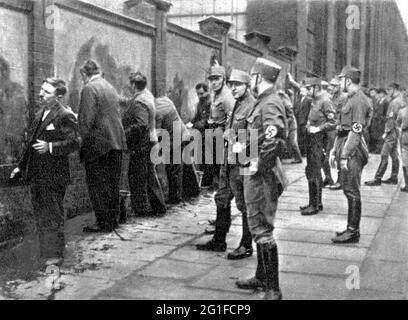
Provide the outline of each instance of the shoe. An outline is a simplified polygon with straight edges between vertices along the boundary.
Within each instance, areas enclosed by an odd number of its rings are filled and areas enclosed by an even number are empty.
[[[304,210],[310,209],[308,208],[312,206],[310,205],[306,206],[304,206],[300,207],[301,212],[302,211],[306,211]],[[318,205],[318,210],[321,211],[325,210],[324,209],[323,205],[321,204]]]
[[[328,189],[336,191],[334,190],[340,190],[342,189],[342,185],[338,182],[336,183],[335,184],[328,187]]]
[[[397,185],[398,183],[398,179],[393,178],[389,178],[391,179],[381,181],[382,183],[390,185]]]
[[[181,203],[183,201],[180,199],[169,199],[166,203],[166,204],[173,205],[177,205]]]
[[[381,186],[382,182],[381,180],[375,179],[374,180],[366,182],[365,181],[365,185],[370,186]]]
[[[406,186],[402,188],[399,190],[402,192],[404,192],[408,193],[408,186]]]
[[[227,248],[227,244],[225,243],[218,243],[213,240],[210,240],[210,241],[204,244],[198,244],[196,245],[196,249],[202,251],[208,251],[221,252],[225,252]]]
[[[263,300],[268,300],[279,301],[283,298],[281,290],[280,289],[278,290],[267,290],[265,293]]]
[[[355,231],[348,229],[345,233],[332,239],[332,242],[336,244],[343,244],[358,243],[360,239],[360,232],[357,230]]]
[[[304,216],[308,216],[317,215],[319,213],[319,209],[317,206],[317,208],[313,206],[311,206],[301,212],[301,215]]]
[[[248,290],[265,289],[266,285],[266,283],[260,280],[255,277],[245,280],[240,280],[235,282],[236,285],[239,289]]]
[[[87,226],[83,228],[83,232],[88,233],[108,233],[113,232],[113,229],[102,227],[94,225],[92,226]]]
[[[260,244],[262,254],[261,258],[265,276],[265,285],[266,283],[265,291],[264,300],[282,300],[282,293],[279,286],[279,266],[278,249],[276,244],[270,243]]]
[[[348,229],[345,230],[341,232],[336,232],[336,236],[338,237],[341,236],[346,233]]]
[[[51,258],[46,260],[45,264],[47,267],[50,266],[61,266],[63,262],[63,258],[57,257],[53,258]]]
[[[253,255],[253,248],[245,248],[244,246],[240,246],[240,247],[236,249],[232,252],[227,255],[227,259],[230,260],[238,260],[243,259],[249,257]]]
[[[323,183],[323,187],[325,187],[334,185],[334,182],[332,178],[326,178]]]

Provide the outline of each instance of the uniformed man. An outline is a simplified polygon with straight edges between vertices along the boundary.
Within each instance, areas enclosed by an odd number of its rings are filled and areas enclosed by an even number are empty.
[[[346,230],[338,233],[336,237],[331,240],[335,243],[352,243],[359,242],[360,236],[361,204],[361,197],[360,188],[362,171],[364,167],[368,162],[368,149],[363,135],[364,129],[369,122],[370,106],[369,98],[365,95],[360,86],[360,70],[347,66],[343,70],[339,76],[341,79],[343,90],[348,92],[348,98],[346,103],[343,107],[339,116],[339,126],[334,148],[331,152],[330,159],[332,168],[336,168],[336,161],[341,163],[341,174],[344,193],[348,201],[348,221]]]
[[[249,156],[250,160],[244,179],[244,191],[248,214],[248,221],[251,233],[257,245],[258,264],[255,277],[245,281],[237,281],[236,285],[242,289],[250,289],[265,288],[265,299],[278,300],[283,298],[279,285],[279,275],[278,252],[277,244],[273,236],[274,222],[278,204],[278,200],[287,185],[287,181],[284,175],[280,159],[287,135],[288,126],[284,107],[281,100],[276,93],[276,82],[281,71],[281,67],[270,61],[259,57],[251,71],[252,80],[251,85],[253,92],[257,99],[254,109],[247,119],[247,129],[250,133],[247,145],[255,142],[251,139],[252,133],[256,133],[258,149],[257,154]]]
[[[212,103],[210,109],[210,114],[208,122],[209,128],[215,131],[218,129],[224,131],[228,116],[234,107],[235,101],[229,89],[226,84],[226,72],[224,66],[215,65],[210,68],[210,72],[208,78],[212,91],[211,97],[212,99]],[[219,179],[220,169],[220,159],[223,157],[217,156],[216,143],[216,138],[212,141],[206,141],[206,147],[210,145],[213,146],[213,167],[213,176]]]
[[[129,165],[128,174],[129,185],[131,193],[131,201],[133,212],[137,215],[144,216],[153,214],[158,215],[163,215],[166,211],[163,192],[160,185],[155,167],[150,158],[150,152],[152,147],[157,141],[155,118],[156,118],[155,103],[153,95],[147,89],[147,78],[139,72],[131,74],[129,80],[135,95],[130,99],[121,99],[120,102],[126,109],[122,120],[125,131],[128,148],[131,154]]]
[[[335,111],[327,91],[322,90],[321,83],[321,79],[317,78],[308,78],[305,85],[311,94],[313,100],[311,109],[309,115],[307,126],[307,157],[306,176],[308,180],[309,192],[309,205],[301,207],[301,215],[308,216],[317,214],[323,209],[322,200],[322,191],[323,185],[322,172],[323,162],[325,157],[324,152],[325,147],[324,142],[326,132],[334,130],[336,126],[336,118]]]
[[[374,180],[364,183],[368,186],[380,186],[382,183],[396,185],[398,182],[399,167],[400,165],[399,160],[398,143],[399,135],[397,123],[396,124],[399,111],[405,106],[405,103],[401,93],[399,84],[395,83],[391,83],[387,89],[387,93],[391,100],[388,108],[385,127],[385,132],[383,136],[384,144],[381,153],[381,161],[375,176]],[[388,167],[388,159],[390,156],[392,160],[392,171],[391,176],[388,180],[382,181],[382,179]]]
[[[336,117],[338,121],[341,111],[341,110],[347,101],[347,94],[341,90],[340,82],[337,77],[332,79],[330,83],[332,94],[331,99],[336,112]],[[329,143],[326,147],[326,152],[327,156],[326,160],[329,165],[330,157],[330,151],[333,149],[335,140],[337,136],[337,133],[339,129],[339,126],[337,126],[336,130],[332,131],[328,134],[330,137]],[[340,167],[340,163],[338,163],[337,174],[337,180],[335,184],[328,187],[331,190],[341,190],[342,188],[341,182]]]
[[[224,135],[226,142],[224,165],[221,166],[221,170],[219,188],[215,196],[215,200],[217,208],[217,216],[215,224],[216,227],[213,239],[207,243],[197,245],[198,250],[220,251],[222,252],[226,250],[226,236],[231,225],[231,201],[235,196],[236,205],[242,214],[242,238],[239,247],[228,255],[228,259],[235,260],[248,257],[253,254],[252,239],[248,226],[247,213],[244,197],[244,180],[241,174],[240,158],[239,155],[245,152],[242,142],[237,140],[238,135],[240,130],[246,129],[246,120],[248,116],[253,109],[255,103],[255,99],[250,92],[250,86],[251,78],[248,73],[240,70],[233,69],[228,83],[236,102],[234,108],[226,126],[226,130]]]

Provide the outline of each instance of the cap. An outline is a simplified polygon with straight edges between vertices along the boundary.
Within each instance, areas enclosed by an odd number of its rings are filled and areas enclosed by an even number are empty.
[[[308,87],[319,85],[320,87],[322,83],[322,80],[319,78],[315,77],[308,77],[310,78],[306,78],[305,82],[305,86]]]
[[[400,85],[397,83],[393,82],[389,84],[388,87],[388,88],[392,88],[398,90],[400,89]]]
[[[346,77],[352,79],[360,78],[361,71],[358,69],[354,67],[350,66],[345,66],[342,70],[341,74],[337,77]]]
[[[282,67],[278,65],[273,62],[263,58],[257,58],[257,59],[253,67],[252,66],[251,74],[258,74],[262,75],[262,77],[269,81],[273,82],[277,82],[276,81],[282,69]]]
[[[381,93],[387,94],[387,92],[385,88],[381,87],[382,88],[379,88],[378,92]]]
[[[234,69],[231,71],[231,75],[229,79],[229,82],[239,82],[248,84],[251,82],[251,78],[249,74],[248,73],[237,69]]]
[[[339,82],[338,78],[334,78],[330,81],[330,85],[335,86],[339,86],[340,84],[340,80]]]
[[[139,71],[135,73],[131,73],[129,77],[130,82],[147,82],[147,79],[145,75],[144,75]]]
[[[210,69],[209,75],[208,78],[215,76],[219,76],[224,77],[226,76],[226,72],[224,67],[222,66],[212,66]]]

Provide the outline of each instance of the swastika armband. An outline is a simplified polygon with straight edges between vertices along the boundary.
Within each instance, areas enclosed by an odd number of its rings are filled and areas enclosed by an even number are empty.
[[[269,125],[265,132],[265,135],[266,139],[270,139],[274,138],[277,134],[278,132],[278,128],[276,126],[272,125],[270,127]]]
[[[393,118],[394,116],[394,112],[390,112],[389,117],[389,118]]]
[[[331,112],[327,114],[327,119],[329,120],[333,120],[335,117],[334,113]]]
[[[363,125],[359,123],[354,123],[352,127],[352,130],[354,133],[361,134],[363,130]]]

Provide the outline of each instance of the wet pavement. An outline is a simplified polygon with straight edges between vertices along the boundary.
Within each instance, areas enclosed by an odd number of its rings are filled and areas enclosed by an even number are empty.
[[[19,244],[0,252],[0,299],[154,299],[207,300],[226,299],[249,300],[262,298],[262,292],[241,291],[233,284],[237,279],[253,276],[256,264],[256,255],[243,260],[231,261],[226,259],[226,254],[238,245],[241,233],[241,219],[234,205],[233,224],[227,239],[228,249],[226,253],[203,252],[195,250],[195,244],[207,241],[212,237],[202,234],[210,219],[215,218],[215,205],[211,195],[205,195],[193,202],[174,207],[163,218],[132,218],[117,230],[127,241],[123,241],[116,235],[87,235],[82,233],[82,227],[94,221],[91,213],[68,221],[66,228],[67,241],[65,262],[60,269],[38,270],[38,243],[35,236],[25,237]],[[351,245],[332,245],[330,240],[336,231],[343,230],[346,225],[347,202],[342,192],[325,190],[323,195],[324,211],[317,216],[302,217],[297,209],[308,201],[307,183],[304,174],[304,165],[284,165],[291,184],[280,200],[275,232],[279,248],[281,286],[285,299],[407,299],[408,249],[408,216],[405,211],[408,203],[408,195],[399,193],[399,186],[362,187],[363,201],[363,213],[360,243]],[[363,175],[363,181],[371,179],[375,172],[379,160],[378,156],[373,156]],[[350,270],[358,270],[359,290],[349,290]]]

